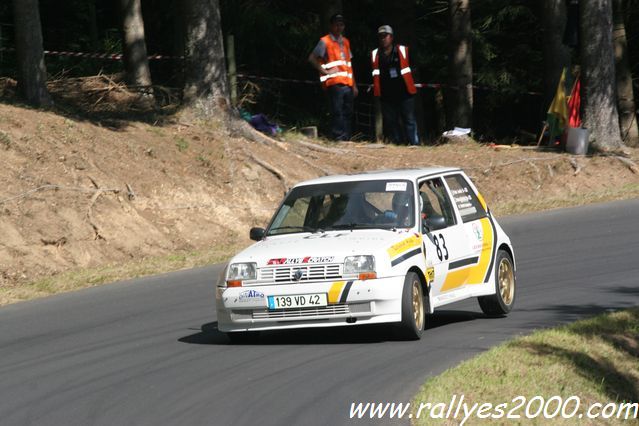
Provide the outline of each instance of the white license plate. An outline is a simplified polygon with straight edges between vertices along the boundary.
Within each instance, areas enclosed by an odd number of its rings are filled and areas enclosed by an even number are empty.
[[[268,296],[268,309],[285,309],[294,308],[327,306],[327,293],[322,293],[320,294],[306,294],[298,295],[276,296]]]

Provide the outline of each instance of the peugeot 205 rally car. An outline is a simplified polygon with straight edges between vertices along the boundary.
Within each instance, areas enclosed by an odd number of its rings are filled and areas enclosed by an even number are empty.
[[[379,323],[396,323],[406,339],[421,338],[427,314],[444,305],[477,296],[482,311],[491,316],[505,315],[512,309],[515,298],[515,259],[511,242],[489,210],[483,198],[463,171],[454,167],[372,172],[355,175],[329,176],[300,183],[290,190],[266,229],[252,228],[249,236],[257,242],[232,258],[219,278],[216,290],[218,328],[234,340],[244,339],[262,330],[336,326]]]

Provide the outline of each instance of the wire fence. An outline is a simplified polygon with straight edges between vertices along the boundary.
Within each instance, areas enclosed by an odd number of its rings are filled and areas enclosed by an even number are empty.
[[[289,127],[316,126],[326,135],[330,124],[328,100],[317,80],[287,78],[237,73],[240,106],[253,113],[262,112],[281,123],[287,123]],[[541,121],[544,117],[543,94],[535,91],[524,91],[515,94],[507,90],[490,87],[473,85],[475,104],[475,129],[494,137],[517,133],[521,130],[537,133]],[[48,71],[59,76],[122,71],[121,61],[124,56],[120,53],[67,51],[63,50],[44,50]],[[421,139],[434,141],[441,133],[444,120],[442,107],[437,99],[445,90],[455,90],[440,82],[418,82],[417,113]],[[354,138],[370,140],[376,137],[376,106],[371,91],[371,84],[359,83],[360,93],[354,105]],[[148,57],[154,81],[170,87],[179,87],[182,81],[183,57],[151,53]],[[15,47],[8,45],[12,40],[6,36],[8,24],[0,24],[0,75],[10,75],[16,64],[6,60],[10,56],[15,62]],[[504,105],[495,104],[495,95],[503,95]]]

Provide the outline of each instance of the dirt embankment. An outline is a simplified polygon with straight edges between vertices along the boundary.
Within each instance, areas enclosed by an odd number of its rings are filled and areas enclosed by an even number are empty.
[[[350,173],[379,169],[445,165],[462,167],[471,175],[494,211],[501,214],[639,195],[639,176],[620,160],[612,157],[572,157],[568,155],[515,148],[496,149],[467,140],[433,147],[413,148],[361,143],[323,144],[293,134],[285,135],[284,141],[264,143],[250,141],[235,134],[219,122],[202,122],[177,116],[168,124],[154,125],[122,120],[109,121],[110,127],[70,116],[0,104],[0,189],[0,287],[14,288],[39,278],[78,268],[86,268],[214,247],[229,253],[248,243],[248,227],[265,225],[287,187],[299,181],[327,174]],[[629,150],[633,162],[639,161],[639,150]]]

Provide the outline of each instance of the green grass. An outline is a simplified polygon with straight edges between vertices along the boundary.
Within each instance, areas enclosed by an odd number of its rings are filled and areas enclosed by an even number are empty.
[[[175,144],[178,149],[179,152],[184,152],[188,149],[189,145],[188,141],[180,137],[179,139],[178,137],[175,143]]]
[[[586,409],[591,403],[630,402],[639,402],[639,307],[600,316],[553,329],[545,330],[502,344],[427,381],[413,400],[413,417],[421,402],[450,403],[452,395],[463,395],[467,403],[491,403],[495,406],[502,403],[509,403],[506,412],[514,406],[512,399],[521,394],[529,401],[538,394],[547,400],[556,395],[565,400],[574,394],[581,399],[580,409],[573,419],[545,419],[542,415],[535,419],[525,419],[525,406],[516,413],[522,415],[522,419],[516,420],[497,419],[481,420],[472,416],[466,424],[488,423],[497,424],[602,424],[639,424],[639,420],[589,419],[585,417]],[[435,421],[423,413],[419,419],[412,419],[415,425],[431,424]],[[457,421],[439,420],[440,424],[460,424],[461,416]],[[581,420],[577,418],[579,414],[585,414]],[[556,406],[550,405],[550,413]],[[531,412],[538,406],[532,405]]]
[[[0,145],[3,145],[5,149],[9,149],[9,148],[11,145],[11,139],[8,134],[4,133],[5,132],[0,131]]]
[[[149,258],[123,263],[112,264],[95,268],[77,269],[43,278],[29,283],[14,286],[0,285],[0,306],[12,303],[79,289],[116,281],[200,266],[217,263],[224,261],[232,254],[238,251],[241,247],[218,247],[214,249],[195,251],[183,251],[164,256]],[[212,282],[216,277],[211,277]]]

